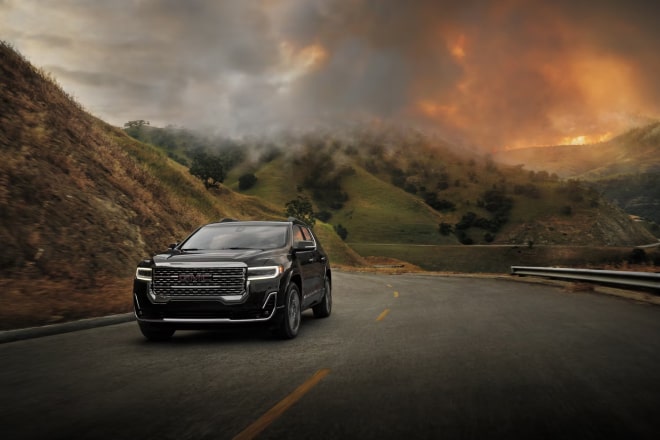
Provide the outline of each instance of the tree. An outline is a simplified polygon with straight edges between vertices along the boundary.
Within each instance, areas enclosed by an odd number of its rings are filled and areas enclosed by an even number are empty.
[[[348,233],[347,229],[340,224],[334,226],[334,229],[337,234],[343,241],[345,241],[347,237]]]
[[[138,128],[145,125],[150,125],[150,121],[140,120],[136,120],[132,121],[128,121],[128,122],[124,124],[124,128]]]
[[[246,190],[254,186],[258,179],[257,178],[253,173],[247,173],[242,175],[241,175],[238,180],[239,186],[238,185],[239,190]]]
[[[207,189],[218,186],[218,184],[223,182],[225,177],[225,169],[222,158],[220,156],[212,155],[211,155],[201,151],[195,153],[192,159],[192,164],[189,170],[190,174],[200,179],[204,184]]]
[[[285,204],[285,216],[297,218],[313,228],[316,221],[311,201],[305,196],[298,195],[296,199],[291,200]]]
[[[446,236],[452,233],[453,229],[451,224],[444,222],[443,222],[439,224],[439,233],[442,235]]]

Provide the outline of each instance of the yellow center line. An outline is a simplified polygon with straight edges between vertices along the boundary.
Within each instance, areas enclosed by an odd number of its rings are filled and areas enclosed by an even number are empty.
[[[394,293],[394,298],[398,298],[399,297],[399,293],[400,292],[396,291]]]
[[[290,394],[265,413],[258,419],[235,437],[233,440],[246,440],[253,439],[257,436],[299,400],[326,376],[331,370],[322,368]]]
[[[390,310],[391,309],[385,309],[378,317],[376,320],[377,321],[381,321],[389,314]]]

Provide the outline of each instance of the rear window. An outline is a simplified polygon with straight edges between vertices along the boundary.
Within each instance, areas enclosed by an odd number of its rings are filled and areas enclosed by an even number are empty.
[[[223,224],[221,225],[209,225],[202,228],[190,237],[182,246],[182,250],[211,250],[234,249],[263,249],[261,250],[280,248],[285,246],[287,242],[288,227],[286,224],[280,225],[241,225]]]

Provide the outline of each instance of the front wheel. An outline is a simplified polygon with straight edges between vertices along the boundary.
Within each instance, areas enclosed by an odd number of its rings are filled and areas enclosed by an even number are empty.
[[[319,318],[324,318],[330,316],[332,309],[332,300],[331,285],[329,280],[326,276],[324,284],[324,296],[322,302],[312,308],[314,317]]]
[[[170,340],[174,333],[175,333],[175,329],[173,327],[162,324],[158,324],[146,322],[138,321],[139,328],[146,339],[147,338],[149,341],[158,342]]]
[[[288,287],[286,292],[284,313],[280,324],[277,330],[277,335],[283,339],[292,339],[296,337],[299,330],[301,319],[301,304],[299,291],[297,285],[292,283]]]

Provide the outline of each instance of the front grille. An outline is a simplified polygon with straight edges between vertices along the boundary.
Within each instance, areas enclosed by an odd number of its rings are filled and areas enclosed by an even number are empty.
[[[153,292],[158,297],[180,298],[197,297],[214,297],[230,295],[242,295],[246,288],[246,269],[242,267],[218,267],[216,268],[154,268],[153,273]]]

